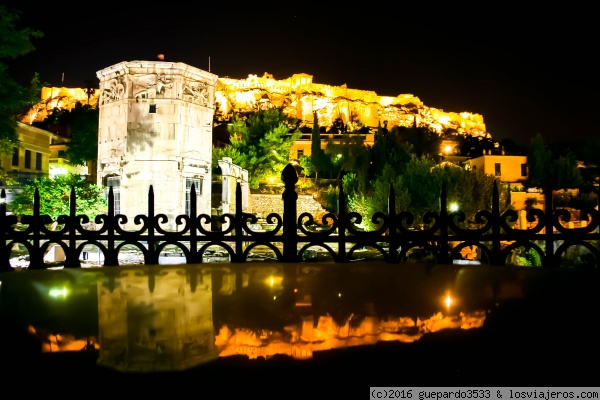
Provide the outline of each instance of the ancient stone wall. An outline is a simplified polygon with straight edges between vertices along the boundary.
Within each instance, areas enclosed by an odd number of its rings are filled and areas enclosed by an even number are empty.
[[[283,214],[283,202],[281,194],[251,194],[251,207],[249,212],[260,218],[266,218],[268,214],[273,213],[281,215]],[[297,216],[305,212],[312,214],[316,222],[320,224],[322,222],[322,218],[328,211],[322,207],[320,203],[314,199],[312,195],[298,195],[297,204]]]

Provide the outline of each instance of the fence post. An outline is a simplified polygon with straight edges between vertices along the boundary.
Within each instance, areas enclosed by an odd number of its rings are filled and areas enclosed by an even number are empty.
[[[284,184],[284,190],[282,195],[283,203],[283,214],[282,218],[283,222],[282,240],[283,244],[283,262],[293,262],[298,261],[297,250],[297,245],[298,241],[297,234],[297,200],[298,196],[295,190],[295,185],[298,181],[298,177],[293,165],[289,164],[282,171],[281,179]]]
[[[390,190],[388,200],[388,227],[387,231],[389,251],[388,252],[388,262],[396,263],[399,259],[399,249],[401,245],[400,242],[397,230],[396,199],[395,195],[395,191],[392,183],[390,186]],[[383,234],[385,235],[385,231]]]
[[[440,219],[439,242],[438,246],[439,252],[437,262],[441,264],[446,264],[450,263],[449,254],[449,241],[448,222],[449,218],[447,206],[447,189],[445,181],[442,185],[440,197],[439,201],[440,209]]]
[[[69,245],[65,252],[66,256],[64,268],[77,268],[81,267],[79,259],[79,255],[77,249],[77,244],[76,240],[77,236],[76,226],[79,222],[76,215],[76,195],[75,188],[73,185],[71,189],[69,206],[68,231],[69,238],[68,241]]]
[[[340,181],[338,192],[339,193],[338,200],[338,230],[338,257],[337,262],[349,262],[346,252],[346,221],[347,211],[345,194],[343,190],[343,186]]]
[[[6,244],[7,237],[6,232],[9,224],[8,224],[6,212],[6,192],[4,188],[2,188],[0,194],[0,272],[9,271],[12,269],[9,264],[10,264],[10,254],[11,252],[9,248]]]
[[[108,267],[115,266],[119,266],[118,260],[118,256],[115,247],[115,232],[117,224],[117,219],[115,215],[115,206],[114,208],[115,201],[113,189],[113,186],[109,186],[108,201],[108,210],[105,222],[107,225],[106,235],[107,237],[107,247],[106,254],[104,254],[104,265]]]
[[[500,237],[501,233],[500,222],[500,201],[498,185],[497,179],[494,183],[492,194],[492,256],[490,262],[491,265],[504,265],[505,261],[502,258],[501,242]]]
[[[148,195],[148,222],[147,239],[148,247],[147,251],[148,257],[146,261],[146,264],[154,265],[159,263],[158,258],[157,245],[157,241],[155,237],[155,229],[158,224],[155,215],[155,200],[154,196],[153,185],[150,185]]]
[[[546,224],[544,236],[545,242],[545,256],[542,265],[551,268],[560,266],[560,259],[555,255],[554,230],[554,225],[555,217],[554,219],[553,196],[551,182],[548,180],[544,189],[544,211]]]
[[[40,198],[39,189],[36,187],[33,200],[33,215],[25,215],[21,217],[24,224],[30,225],[30,229],[31,234],[29,237],[32,243],[28,249],[30,253],[30,263],[28,269],[32,270],[37,269],[44,269],[45,265],[43,257],[44,255],[42,248],[41,240],[44,222],[49,223],[51,219],[46,215],[40,215]]]

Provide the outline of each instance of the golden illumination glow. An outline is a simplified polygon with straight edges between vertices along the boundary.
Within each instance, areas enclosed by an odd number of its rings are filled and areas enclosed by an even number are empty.
[[[453,303],[454,302],[450,295],[451,294],[447,294],[447,295],[444,300],[445,305],[447,310],[449,310]]]
[[[450,211],[453,212],[458,211],[459,209],[459,207],[457,203],[451,203],[449,206]]]
[[[55,298],[66,298],[68,294],[68,292],[67,288],[63,287],[64,288],[53,288],[49,290],[49,296]]]

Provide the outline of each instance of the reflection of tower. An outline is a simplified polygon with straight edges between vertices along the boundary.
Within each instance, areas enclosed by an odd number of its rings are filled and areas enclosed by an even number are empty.
[[[217,358],[212,307],[212,283],[210,269],[202,270],[197,266],[177,267],[149,267],[122,268],[113,291],[99,283],[98,294],[99,331],[100,355],[97,364],[123,371],[162,371],[183,370]],[[197,284],[192,287],[190,274],[196,274]],[[150,291],[149,284],[154,279],[154,289]]]

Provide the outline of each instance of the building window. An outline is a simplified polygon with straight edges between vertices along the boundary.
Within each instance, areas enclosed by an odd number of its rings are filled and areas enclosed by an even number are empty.
[[[19,166],[19,149],[16,147],[13,148],[12,166]]]
[[[527,176],[527,164],[521,164],[521,176]]]
[[[297,151],[297,158],[300,159],[304,154],[304,150],[301,149]]]
[[[495,176],[501,176],[501,163],[495,163]]]
[[[31,151],[29,150],[25,150],[25,157],[24,164],[24,168],[29,169],[31,168]]]
[[[194,190],[196,194],[196,200],[202,192],[202,180],[198,178],[185,178],[186,190],[185,215],[190,215],[191,201],[191,188],[194,184]]]
[[[155,104],[151,104],[150,106],[149,104],[149,113],[156,113],[156,106]]]
[[[41,171],[42,169],[42,153],[37,152],[36,155],[36,169],[37,171]]]
[[[120,206],[120,180],[121,178],[117,176],[112,176],[114,177],[108,177],[106,182],[108,187],[112,187],[113,191],[114,199],[114,209],[115,215],[121,213]],[[107,198],[108,196],[108,190],[107,192]]]
[[[58,153],[58,158],[66,158],[66,151],[64,150],[59,150]]]

